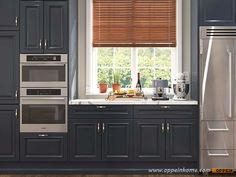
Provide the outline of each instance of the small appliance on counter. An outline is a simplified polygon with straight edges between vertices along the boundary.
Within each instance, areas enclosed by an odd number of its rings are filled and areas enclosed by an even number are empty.
[[[186,97],[189,92],[189,82],[187,78],[187,73],[178,73],[176,79],[175,78],[175,83],[173,85],[173,90],[175,95],[173,99],[176,100],[180,101],[183,100],[187,100],[187,98]]]
[[[166,95],[166,90],[168,87],[168,80],[163,80],[160,78],[152,81],[153,85],[153,93],[152,100],[169,100],[169,99]]]

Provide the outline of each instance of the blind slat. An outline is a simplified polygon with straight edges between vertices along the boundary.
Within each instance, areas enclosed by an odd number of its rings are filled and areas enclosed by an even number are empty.
[[[175,47],[176,45],[176,0],[93,0],[93,47],[136,47],[149,46],[168,47],[166,46]]]

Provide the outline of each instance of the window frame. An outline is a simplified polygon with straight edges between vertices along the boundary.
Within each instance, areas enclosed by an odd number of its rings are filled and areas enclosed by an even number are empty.
[[[96,54],[96,48],[95,50],[92,44],[92,29],[91,27],[93,23],[93,16],[91,15],[92,11],[92,0],[86,0],[86,77],[85,81],[86,85],[85,91],[85,95],[105,95],[103,94],[99,93],[98,89],[94,90],[98,83],[96,78],[92,77],[97,74],[97,61],[93,60]],[[175,75],[180,72],[182,72],[182,0],[176,0],[176,43],[177,43],[176,47],[172,50],[171,55],[172,53],[171,62],[171,76],[172,84]],[[133,73],[137,73],[137,65],[138,64],[133,61],[132,61],[133,65],[131,63],[131,68],[133,72]],[[145,94],[148,95],[152,95],[153,91],[152,87],[144,90]],[[131,60],[134,60],[133,59],[133,55],[137,56],[137,52],[136,49],[132,49],[135,51],[131,51]],[[132,74],[132,79],[133,81],[137,80],[137,78],[136,74]],[[133,88],[135,84],[135,82],[134,81],[132,84]],[[107,93],[104,94],[106,95]]]

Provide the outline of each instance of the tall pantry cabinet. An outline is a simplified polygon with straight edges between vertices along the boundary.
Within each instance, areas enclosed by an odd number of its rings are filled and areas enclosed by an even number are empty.
[[[19,101],[18,97],[19,87],[19,28],[19,0],[0,0],[0,141],[2,142],[0,148],[0,161],[16,161],[19,159],[19,155],[18,151],[19,147],[19,122],[18,115]]]

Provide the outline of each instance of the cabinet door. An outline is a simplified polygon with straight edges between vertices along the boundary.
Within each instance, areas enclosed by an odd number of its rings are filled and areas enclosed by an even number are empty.
[[[197,145],[197,136],[196,126],[197,122],[193,120],[181,119],[169,119],[167,120],[166,121],[166,160],[171,161],[184,161],[195,160],[197,155],[197,149],[199,148]]]
[[[96,161],[101,159],[101,130],[100,125],[98,120],[92,120],[94,119],[88,120],[84,119],[80,120],[74,120],[70,121],[69,125],[70,125],[69,131],[70,141],[70,160],[75,161]]]
[[[18,19],[19,21],[19,0],[0,0],[0,30],[18,30],[19,28]]]
[[[16,95],[16,91],[18,90],[19,84],[19,35],[17,31],[0,31],[0,103],[2,104],[17,103],[18,101]]]
[[[43,1],[21,1],[20,6],[21,22],[20,33],[21,53],[43,53],[43,25]]]
[[[165,158],[165,125],[165,121],[161,119],[139,119],[134,121],[134,140],[135,156],[135,160],[146,161],[157,161],[164,160]]]
[[[200,25],[227,25],[235,23],[235,0],[200,0],[200,21],[202,24]]]
[[[102,123],[101,127],[102,131],[102,142],[103,140],[102,149],[102,160],[108,161],[112,160],[117,161],[127,160],[131,160],[132,142],[131,136],[132,130],[131,121],[129,120],[103,120]]]
[[[21,136],[21,160],[24,161],[65,161],[66,159],[67,148],[66,136],[65,134],[47,133],[40,133],[36,134],[28,133],[22,133]]]
[[[1,105],[0,108],[0,141],[2,142],[0,146],[0,161],[17,161],[19,158],[19,151],[18,153],[19,147],[19,124],[19,120],[16,113],[18,107],[17,106],[9,105]]]
[[[67,53],[68,39],[68,24],[67,5],[67,1],[45,1],[44,4],[44,53]]]

